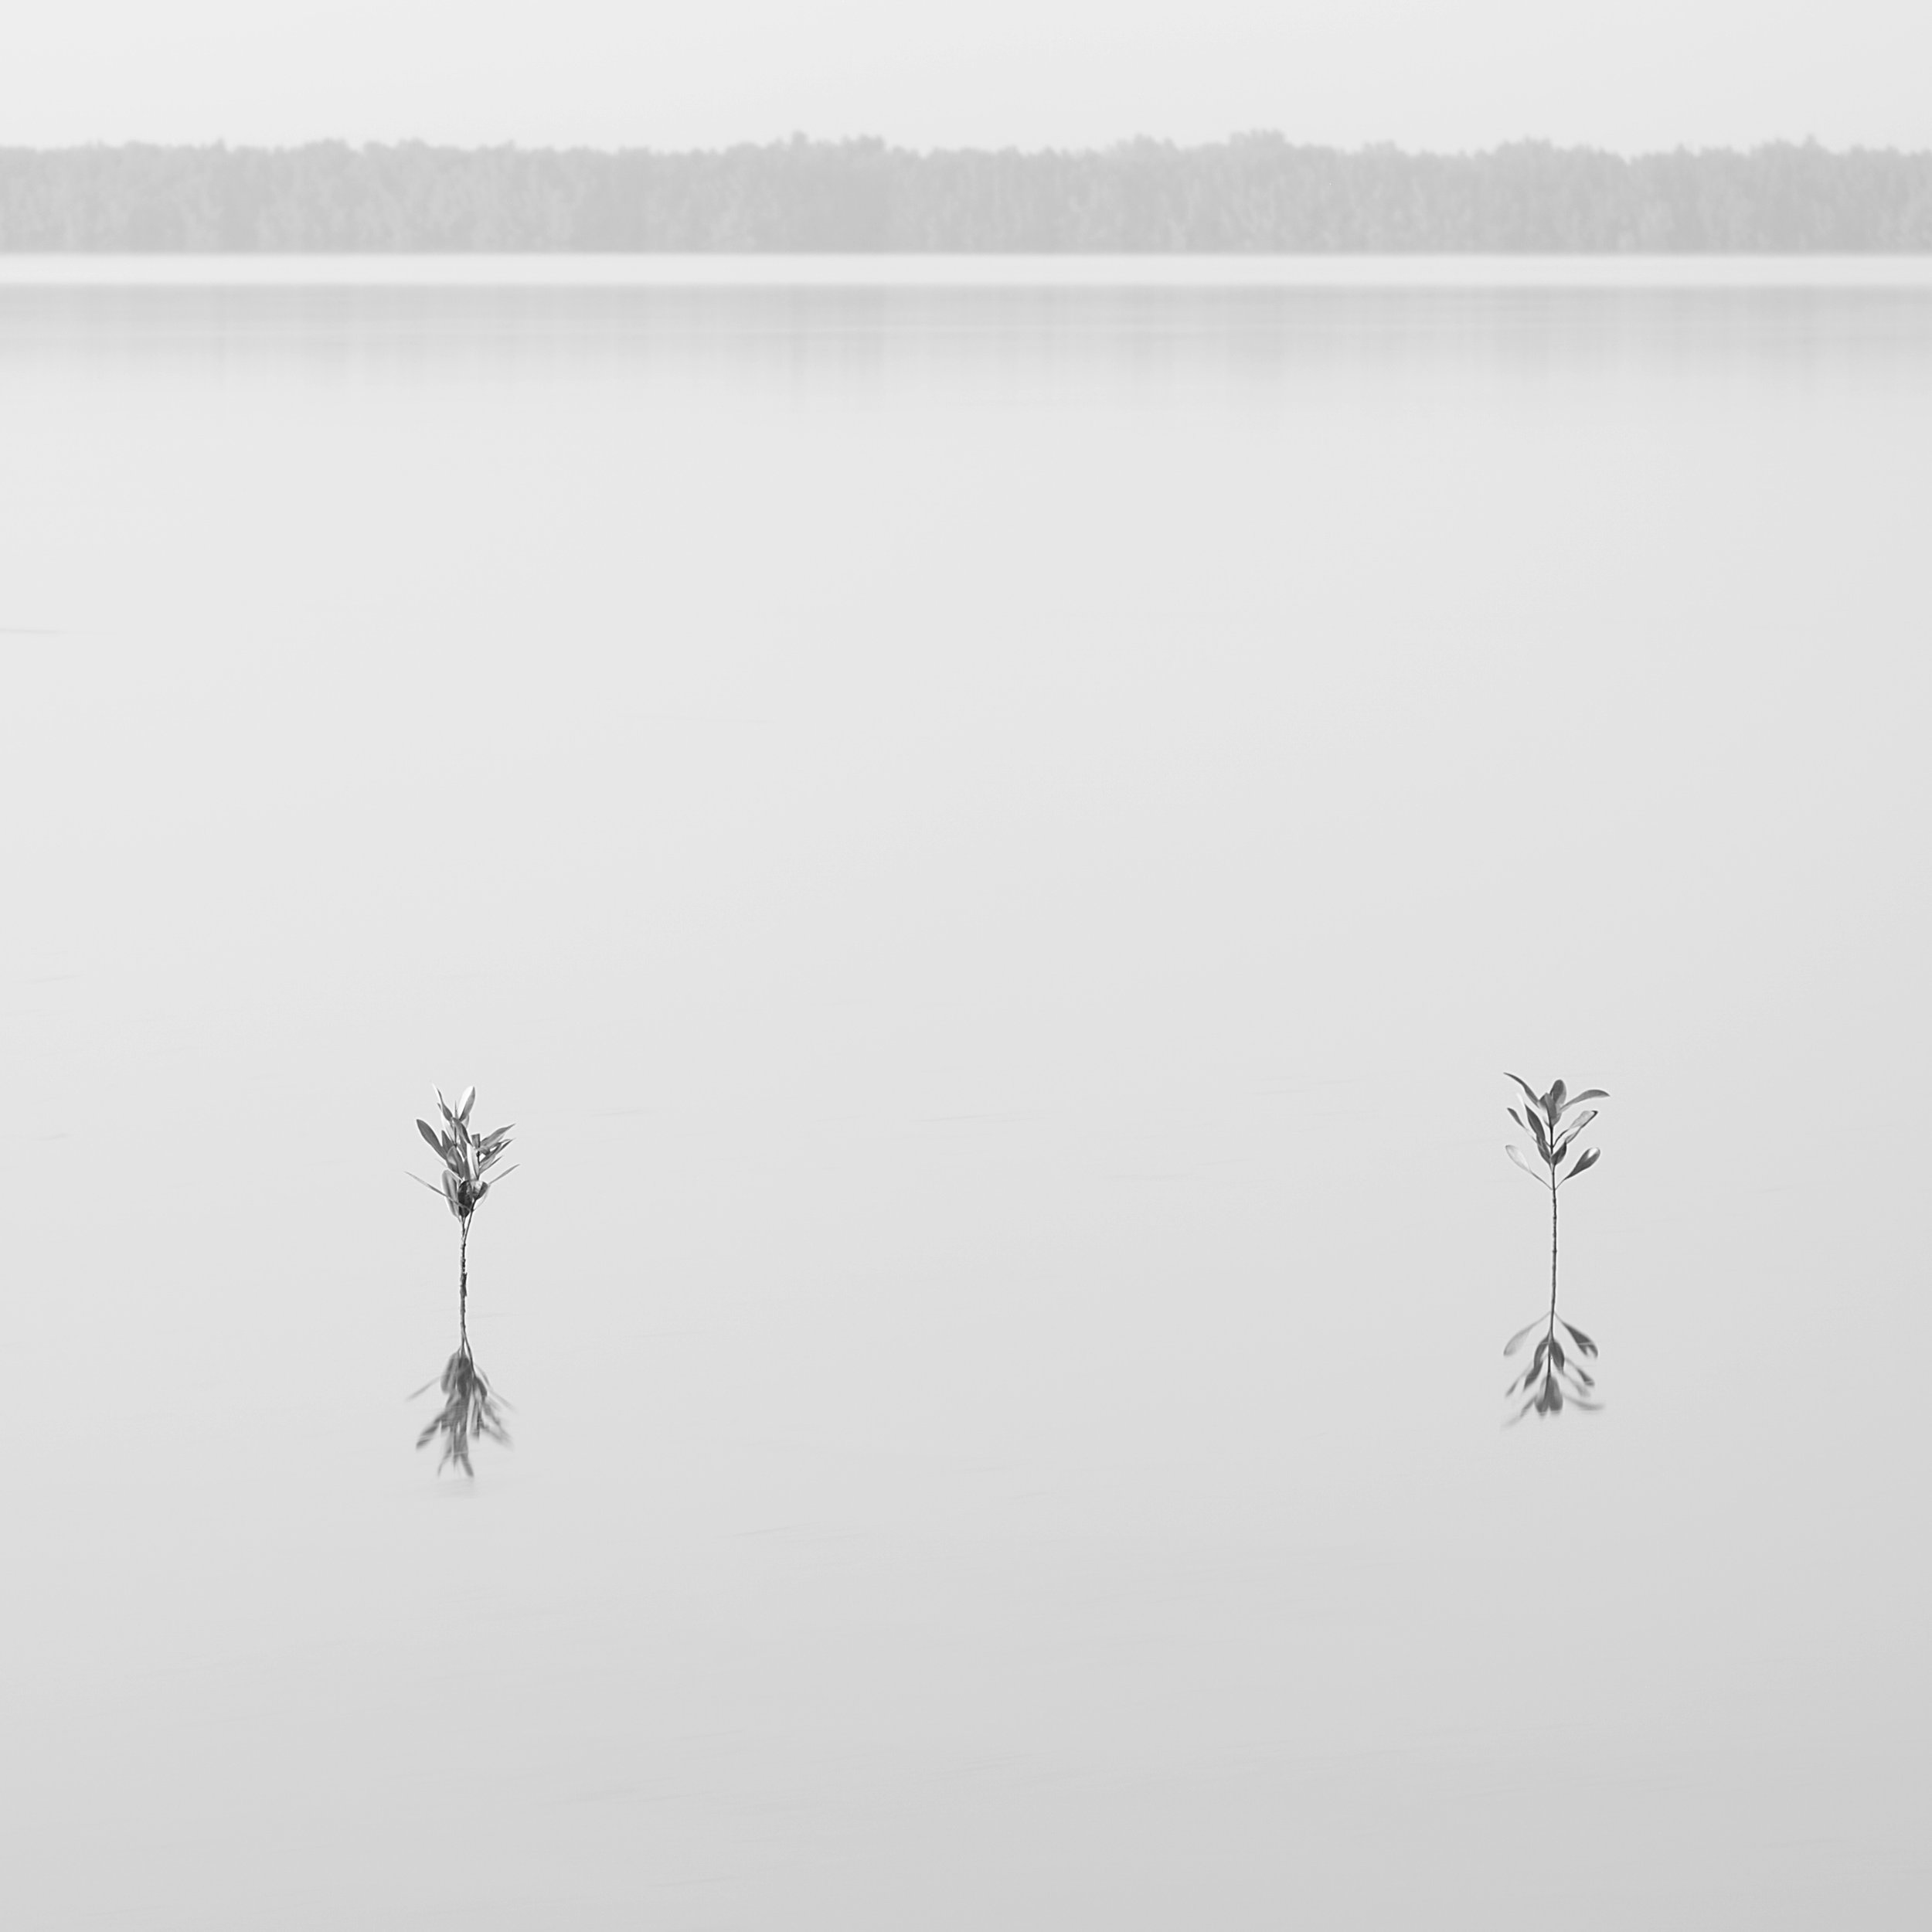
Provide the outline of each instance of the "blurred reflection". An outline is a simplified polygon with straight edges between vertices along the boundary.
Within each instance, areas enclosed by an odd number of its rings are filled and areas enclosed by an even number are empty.
[[[509,1405],[492,1390],[474,1362],[465,1335],[446,1366],[439,1384],[445,1398],[443,1408],[417,1436],[419,1450],[440,1434],[444,1438],[443,1450],[437,1471],[454,1461],[466,1475],[474,1476],[469,1451],[473,1437],[486,1437],[508,1447],[511,1444],[500,1410]],[[426,1383],[412,1397],[420,1395],[434,1384]]]

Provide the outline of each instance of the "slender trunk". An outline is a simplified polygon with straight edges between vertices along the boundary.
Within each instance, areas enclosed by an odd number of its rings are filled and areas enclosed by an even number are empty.
[[[1557,1184],[1553,1174],[1550,1188],[1552,1199],[1552,1263],[1549,1332],[1553,1337],[1557,1301]]]
[[[467,1243],[471,1219],[465,1215],[461,1221],[459,1310],[461,1352],[466,1358],[469,1353],[467,1332]]]

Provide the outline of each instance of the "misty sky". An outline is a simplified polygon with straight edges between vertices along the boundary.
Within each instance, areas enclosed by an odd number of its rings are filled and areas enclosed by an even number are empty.
[[[719,0],[656,6],[604,0],[47,0],[9,19],[0,78],[0,145],[134,140],[284,143],[319,138],[674,147],[811,135],[879,134],[910,145],[1093,145],[1141,133],[1196,141],[1266,126],[1307,141],[1456,149],[1530,136],[1629,150],[1814,137],[1828,144],[1932,147],[1932,10],[1887,0]]]

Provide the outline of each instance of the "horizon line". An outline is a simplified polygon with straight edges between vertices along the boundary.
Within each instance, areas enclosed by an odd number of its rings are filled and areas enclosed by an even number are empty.
[[[1346,156],[1396,155],[1410,159],[1475,159],[1524,148],[1604,157],[1628,162],[1685,156],[1750,155],[1782,150],[1811,151],[1833,156],[1887,155],[1905,158],[1932,157],[1932,148],[1857,142],[1838,146],[1811,134],[1768,136],[1747,144],[1677,142],[1674,146],[1624,149],[1588,141],[1567,141],[1543,134],[1512,135],[1481,145],[1457,147],[1408,146],[1391,138],[1349,143],[1296,138],[1280,128],[1234,128],[1221,135],[1196,139],[1143,132],[1084,143],[916,143],[873,133],[822,134],[798,131],[764,137],[746,136],[724,141],[658,146],[641,142],[444,140],[420,135],[365,137],[320,134],[277,141],[101,137],[53,143],[0,143],[0,155],[49,155],[125,149],[289,154],[318,148],[350,149],[420,148],[468,154],[502,153],[692,155],[796,147],[873,148],[911,155],[1091,155],[1141,146],[1189,152],[1255,142]]]

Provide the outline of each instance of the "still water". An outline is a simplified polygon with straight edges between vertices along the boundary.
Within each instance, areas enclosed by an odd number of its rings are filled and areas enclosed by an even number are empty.
[[[1234,274],[1042,271],[447,274],[287,264],[237,276],[10,267],[0,304],[0,1509],[7,1545],[0,1798],[9,1913],[37,1928],[925,1928],[1416,1927],[1525,1913],[1585,1927],[1906,1925],[1926,1883],[1925,1147],[1932,287],[1917,269]],[[1508,1070],[1604,1088],[1600,1166],[1564,1195],[1563,1307],[1599,1340],[1605,1412],[1503,1430],[1502,1342],[1547,1295],[1547,1213],[1505,1156]],[[516,1434],[464,1482],[411,1447],[455,1333],[456,1243],[412,1120],[471,1080],[523,1164],[477,1216],[471,1332]]]

